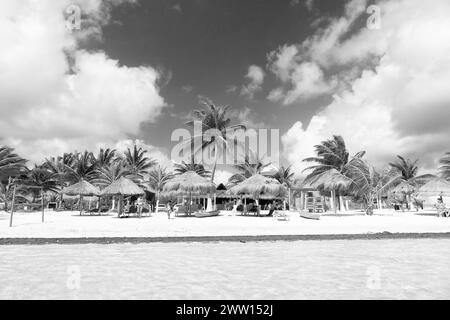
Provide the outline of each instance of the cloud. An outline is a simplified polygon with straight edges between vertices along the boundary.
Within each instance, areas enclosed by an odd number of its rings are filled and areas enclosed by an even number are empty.
[[[364,28],[356,31],[344,40],[338,35],[345,35],[352,27],[352,21],[362,9],[353,1],[349,4],[344,18],[334,19],[325,31],[321,30],[303,44],[305,52],[314,53],[307,58],[325,71],[340,68],[346,70],[350,88],[340,90],[334,89],[332,102],[316,114],[307,125],[299,121],[294,124],[282,138],[285,157],[299,170],[305,167],[301,160],[313,154],[313,146],[323,140],[328,139],[335,133],[343,136],[352,154],[366,149],[368,159],[378,166],[382,166],[399,154],[413,158],[420,157],[422,169],[436,169],[436,161],[448,148],[450,108],[450,91],[445,89],[450,81],[450,20],[446,18],[450,13],[450,3],[445,0],[435,1],[432,6],[418,0],[380,2],[382,30],[371,30]],[[349,76],[348,69],[356,66],[360,71]],[[333,74],[338,82],[342,80],[342,74],[338,72]]]
[[[367,42],[365,38],[361,36],[346,41],[342,41],[350,32],[357,18],[365,12],[366,0],[354,0],[347,3],[344,16],[336,19],[331,19],[326,27],[318,29],[316,33],[299,44],[284,45],[268,54],[268,68],[280,81],[282,85],[268,93],[268,99],[274,101],[280,101],[285,105],[289,105],[300,100],[305,101],[321,95],[334,93],[335,88],[347,87],[344,82],[346,78],[339,74],[333,74],[332,66],[354,63],[366,62],[369,53],[380,53],[382,49],[372,52],[377,43]]]
[[[248,128],[267,128],[268,126],[263,121],[259,121],[257,120],[257,116],[253,110],[246,106],[247,107],[245,107],[241,109],[231,109],[229,112],[229,116],[234,120],[236,120],[236,123],[242,124],[246,126]]]
[[[173,10],[179,12],[177,13],[182,14],[182,10],[181,5],[180,3],[176,3],[176,4],[172,6],[172,8]]]
[[[194,89],[195,88],[191,85],[183,85],[182,88],[183,91],[187,93],[189,93],[193,91]]]
[[[241,95],[247,96],[248,98],[253,99],[256,92],[260,90],[261,90],[261,86],[264,80],[265,74],[264,70],[260,67],[255,65],[250,65],[252,66],[249,66],[248,72],[246,76],[247,79],[249,79],[249,83],[243,87],[241,91]]]
[[[227,94],[228,93],[233,93],[237,91],[237,86],[233,85],[228,85],[225,90]]]
[[[308,10],[308,11],[312,11],[313,9],[314,4],[314,0],[305,0],[304,4],[305,6]]]
[[[142,120],[155,121],[166,104],[160,95],[157,83],[160,76],[159,72],[151,67],[128,67],[110,58],[103,52],[90,52],[80,49],[80,33],[84,40],[91,36],[97,37],[102,25],[107,23],[111,6],[121,4],[126,1],[77,1],[83,12],[83,19],[89,22],[87,30],[83,30],[83,22],[81,33],[71,32],[66,27],[63,13],[70,1],[2,1],[0,5],[0,40],[2,47],[0,54],[0,144],[5,144],[15,148],[23,156],[33,161],[41,161],[44,157],[74,150],[92,149],[101,144],[111,144],[137,134]]]

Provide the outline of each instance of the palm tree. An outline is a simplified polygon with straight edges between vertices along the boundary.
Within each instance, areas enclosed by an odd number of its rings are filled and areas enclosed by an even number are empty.
[[[13,186],[15,185],[13,177],[17,176],[26,169],[26,160],[14,153],[14,149],[6,146],[1,146],[0,149],[0,198],[5,204],[6,208],[8,208],[8,203],[10,198],[11,198]]]
[[[419,169],[417,165],[419,160],[412,161],[401,156],[397,155],[398,161],[389,163],[389,165],[400,173],[403,180],[413,185],[417,185],[427,181],[428,180],[435,177],[434,175],[428,174],[417,176],[417,174]]]
[[[254,161],[250,161],[249,156],[245,156],[244,163],[235,165],[233,166],[238,172],[234,174],[229,178],[228,183],[231,185],[235,185],[257,174],[262,174],[262,171],[272,163],[263,163],[263,161],[257,157],[254,156]]]
[[[287,167],[281,166],[278,170],[278,171],[271,175],[271,176],[287,188],[289,196],[289,208],[291,208],[290,198],[291,196],[291,189],[293,185],[294,181],[293,180],[294,176],[294,172],[291,171],[292,167],[293,166],[289,166]],[[286,206],[285,208],[286,203],[287,202],[283,201],[284,206],[284,210],[286,210]]]
[[[317,157],[310,157],[303,160],[305,162],[313,162],[317,164],[304,169],[303,171],[311,171],[305,179],[305,182],[311,182],[311,181],[334,169],[333,176],[336,172],[345,176],[350,157],[344,140],[342,136],[334,135],[332,139],[324,141],[314,147]],[[364,155],[366,151],[360,151],[351,159],[361,159]],[[331,189],[331,195],[332,205],[335,209],[334,199],[335,195],[335,189]],[[339,194],[340,205],[342,208],[342,196]],[[338,191],[343,189],[341,185]]]
[[[18,179],[25,189],[33,195],[33,201],[39,196],[44,196],[40,193],[52,192],[57,194],[60,190],[60,182],[58,174],[50,171],[46,169],[41,166],[36,166],[30,170]]]
[[[441,165],[441,167],[439,169],[441,175],[444,179],[449,180],[450,180],[450,152],[447,152],[444,157],[439,160],[439,162]]]
[[[386,192],[391,187],[403,178],[396,170],[392,170],[392,168],[386,168],[381,173],[376,171],[375,168],[360,158],[353,158],[347,166],[345,178],[348,182],[348,190],[356,199],[360,199],[362,201],[365,208],[366,214],[370,215],[373,214],[373,210],[374,200],[380,198],[382,194]]]
[[[94,157],[95,165],[96,163],[96,168],[98,169],[109,166],[115,162],[117,161],[116,155],[116,151],[117,150],[108,148],[106,149],[101,148],[97,156],[98,157]]]
[[[15,176],[19,174],[25,168],[26,160],[14,153],[14,149],[6,146],[0,146],[0,181],[11,176]]]
[[[116,163],[96,169],[96,173],[95,178],[92,179],[92,183],[101,187],[102,188],[108,186],[122,177],[131,177],[131,172],[121,163],[116,161]]]
[[[74,154],[74,158],[71,166],[66,166],[67,169],[66,178],[70,183],[75,183],[84,180],[89,181],[95,177],[96,169],[96,165],[94,156],[92,152],[85,151],[84,153],[78,153]]]
[[[201,136],[195,136],[190,139],[190,143],[195,145],[195,140],[201,140],[201,150],[194,150],[194,154],[200,151],[209,150],[211,151],[215,158],[212,166],[211,175],[211,181],[214,182],[215,175],[217,164],[220,154],[224,154],[224,147],[227,147],[230,142],[228,139],[229,134],[238,130],[246,130],[246,128],[243,124],[231,125],[231,121],[227,114],[231,106],[217,106],[210,101],[204,100],[200,102],[203,108],[202,110],[193,110],[193,120],[186,123],[186,125],[193,127],[196,121],[201,121],[202,131]],[[209,130],[213,130],[218,134],[211,137],[206,135]],[[208,200],[208,208],[211,209],[212,199],[212,195]]]
[[[143,147],[137,148],[136,144],[135,144],[132,151],[129,147],[127,151],[126,151],[122,160],[127,169],[130,173],[130,174],[134,176],[135,180],[142,180],[146,174],[148,174],[150,168],[154,166],[157,162],[153,159],[147,156],[146,153],[149,151],[142,148]]]
[[[150,188],[150,189],[154,191],[156,195],[156,208],[158,208],[160,197],[160,193],[162,192],[165,185],[169,180],[173,178],[173,174],[169,172],[167,172],[166,168],[163,168],[159,166],[158,167],[151,170],[148,175],[148,179],[147,183]]]
[[[194,157],[191,157],[191,162],[189,163],[184,162],[183,160],[181,164],[174,164],[175,169],[174,170],[175,173],[179,175],[189,171],[193,171],[197,173],[199,175],[203,177],[210,177],[211,172],[207,170],[204,168],[203,164],[194,163],[196,162],[195,161]]]

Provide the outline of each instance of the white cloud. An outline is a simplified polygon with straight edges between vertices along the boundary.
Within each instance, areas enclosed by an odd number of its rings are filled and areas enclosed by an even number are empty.
[[[264,80],[265,74],[264,70],[260,67],[255,65],[250,65],[252,66],[249,66],[248,72],[246,76],[247,79],[249,79],[249,83],[242,88],[241,93],[241,94],[246,96],[251,99],[253,99],[256,92],[260,90]]]
[[[142,120],[154,121],[166,105],[159,93],[157,82],[160,73],[150,67],[127,67],[112,59],[102,52],[87,52],[78,48],[81,33],[83,39],[93,35],[97,37],[102,25],[109,19],[109,11],[112,5],[117,5],[125,1],[112,0],[108,1],[92,0],[77,1],[87,22],[87,28],[79,33],[71,33],[66,27],[63,13],[71,1],[14,1],[1,1],[0,8],[0,40],[2,47],[0,54],[0,143],[16,148],[18,153],[33,161],[40,161],[45,157],[76,149],[80,150],[91,149],[100,144],[113,144],[120,140],[126,139],[129,134],[137,134]]]
[[[447,120],[450,116],[450,92],[447,88],[450,80],[450,21],[447,17],[450,13],[450,3],[445,0],[436,1],[432,4],[417,0],[380,2],[382,17],[382,30],[362,29],[346,40],[332,46],[322,45],[323,38],[319,36],[311,38],[308,48],[316,48],[312,51],[317,53],[315,62],[323,68],[349,65],[353,67],[371,55],[379,58],[366,63],[360,76],[352,79],[349,90],[336,91],[332,102],[315,115],[307,127],[300,122],[296,122],[282,138],[285,157],[299,169],[306,167],[300,160],[313,154],[313,146],[323,140],[328,139],[335,133],[343,136],[352,154],[366,149],[368,158],[379,166],[384,165],[398,154],[420,158],[424,169],[436,168],[436,160],[449,148],[450,127]],[[349,23],[337,33],[343,34],[351,27]],[[332,21],[331,26],[340,29],[341,25]],[[325,63],[321,61],[325,56],[329,57]],[[329,35],[336,31],[329,29]],[[326,47],[328,51],[320,49]]]

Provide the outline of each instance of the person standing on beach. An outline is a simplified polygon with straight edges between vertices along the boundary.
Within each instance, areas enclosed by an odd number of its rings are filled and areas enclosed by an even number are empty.
[[[142,196],[139,196],[137,200],[137,204],[138,216],[141,217],[143,206],[144,203],[143,200]]]
[[[168,219],[170,220],[171,219],[171,215],[173,208],[172,201],[169,201],[166,206],[167,210]]]

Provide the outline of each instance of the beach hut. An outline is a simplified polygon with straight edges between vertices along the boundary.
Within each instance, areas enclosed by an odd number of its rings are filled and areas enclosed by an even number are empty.
[[[418,189],[418,198],[425,200],[425,204],[430,205],[436,203],[437,197],[443,197],[444,203],[449,204],[450,202],[450,184],[447,180],[438,178],[430,181]]]
[[[83,180],[80,181],[70,186],[66,187],[62,190],[62,194],[68,195],[71,196],[79,196],[80,202],[80,216],[82,213],[82,206],[83,196],[99,196],[100,194],[100,190],[87,181]]]
[[[118,216],[120,217],[123,211],[123,200],[124,196],[142,195],[145,194],[145,191],[130,179],[122,177],[115,181],[108,186],[102,190],[101,195],[119,196],[119,203]]]
[[[259,174],[256,174],[229,189],[228,193],[235,195],[249,195],[254,198],[259,206],[259,199],[270,197],[274,198],[279,197],[284,197],[286,193],[286,187],[279,183],[280,182],[273,178],[264,176]]]
[[[201,195],[206,195],[215,192],[216,188],[215,184],[208,179],[199,175],[193,171],[188,171],[180,175],[177,175],[166,183],[163,189],[163,194],[167,196],[167,195],[178,196],[189,196],[191,202],[192,200],[192,196]],[[188,213],[190,213],[190,209]]]

